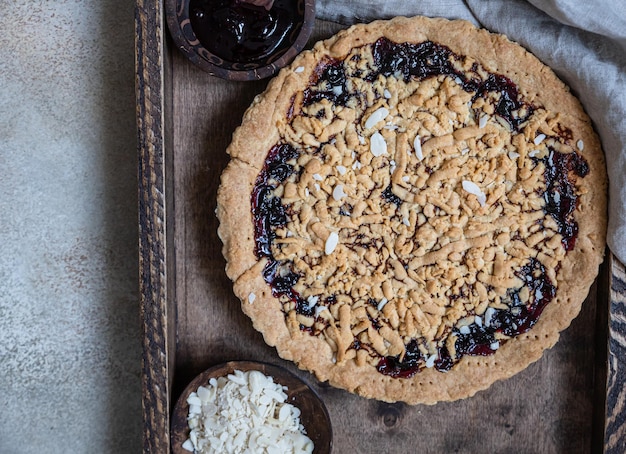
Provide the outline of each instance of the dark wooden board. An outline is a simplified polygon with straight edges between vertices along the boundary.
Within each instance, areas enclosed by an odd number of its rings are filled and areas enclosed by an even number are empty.
[[[578,453],[599,452],[624,453],[626,394],[623,390],[625,349],[624,328],[626,281],[623,267],[610,255],[580,314],[555,347],[522,373],[466,400],[429,406],[411,406],[367,400],[317,382],[313,376],[280,359],[265,343],[242,312],[225,272],[214,207],[220,173],[229,161],[225,151],[232,134],[255,95],[263,90],[267,82],[232,82],[211,77],[186,61],[182,55],[167,42],[161,2],[148,3],[138,0],[136,16],[137,40],[137,100],[139,144],[141,289],[144,338],[143,398],[146,452],[169,452],[169,416],[176,399],[192,377],[216,363],[240,359],[262,360],[289,368],[314,386],[328,406],[335,435],[334,452],[447,453],[504,452]],[[318,22],[313,40],[330,36],[342,26]],[[607,341],[610,326],[611,342]]]
[[[606,405],[604,437],[605,449],[606,453],[615,454],[622,454],[626,452],[626,271],[624,265],[613,258],[610,277],[610,292],[608,324],[609,328],[608,357],[608,369],[606,387]]]

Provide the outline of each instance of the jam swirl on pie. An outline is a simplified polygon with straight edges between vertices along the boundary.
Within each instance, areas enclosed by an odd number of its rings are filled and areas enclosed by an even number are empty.
[[[417,44],[395,43],[383,38],[373,44],[354,49],[344,60],[327,59],[317,66],[307,89],[295,99],[281,141],[270,150],[251,194],[257,257],[265,259],[264,278],[289,319],[296,320],[300,329],[325,338],[335,353],[337,363],[349,359],[374,365],[380,373],[399,378],[411,377],[425,367],[447,372],[466,355],[492,355],[506,341],[531,329],[556,293],[554,275],[564,255],[575,246],[578,229],[573,213],[577,205],[577,180],[590,172],[586,160],[575,150],[572,132],[563,128],[542,106],[525,101],[516,84],[504,75],[490,73],[470,58],[457,55],[444,46],[429,41]]]

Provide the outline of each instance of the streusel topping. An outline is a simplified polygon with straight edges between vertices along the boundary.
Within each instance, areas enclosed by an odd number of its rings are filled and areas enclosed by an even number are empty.
[[[326,340],[333,350],[338,364],[351,359],[376,366],[381,373],[405,378],[425,367],[447,372],[464,355],[490,355],[509,339],[532,328],[547,303],[555,296],[558,265],[576,242],[577,226],[572,216],[579,190],[575,181],[588,173],[587,163],[576,151],[584,146],[576,134],[560,125],[559,116],[523,98],[514,83],[504,76],[487,72],[473,59],[457,55],[437,43],[400,44],[381,38],[374,44],[356,48],[343,60],[324,60],[315,70],[308,88],[295,96],[287,123],[278,126],[281,139],[271,150],[252,192],[257,257],[268,258],[263,277],[280,300],[290,329],[307,331]]]

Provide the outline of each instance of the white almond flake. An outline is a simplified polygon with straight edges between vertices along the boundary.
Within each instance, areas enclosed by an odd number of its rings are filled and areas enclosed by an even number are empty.
[[[409,218],[405,216],[404,218],[403,216],[403,224],[409,227],[410,227],[410,222]]]
[[[484,128],[487,124],[488,120],[488,116],[486,115],[482,115],[479,120],[479,128]]]
[[[328,255],[332,254],[336,248],[339,242],[339,238],[337,233],[335,232],[331,232],[327,239],[325,243],[325,254]]]
[[[339,164],[336,168],[339,174],[343,176],[346,173],[347,169],[345,166],[340,165]]]
[[[365,144],[366,142],[365,138],[360,135],[358,135],[358,139],[361,144]]]
[[[544,134],[538,134],[533,141],[534,144],[537,145],[541,144],[546,137],[546,135]]]
[[[469,152],[469,148],[465,148],[460,151],[462,156],[463,155],[464,155],[468,153]]]
[[[381,155],[387,154],[387,145],[385,139],[378,131],[371,136],[370,143],[370,150],[372,154],[376,157],[383,156]]]
[[[196,393],[190,393],[192,398],[199,397],[203,403],[200,414],[188,415],[189,437],[183,445],[184,449],[194,452],[218,452],[228,454],[250,452],[311,453],[314,448],[312,440],[305,435],[305,430],[300,421],[301,412],[298,408],[287,402],[287,388],[275,383],[272,378],[258,371],[243,372],[237,370],[225,377],[212,378],[207,387],[199,387]],[[280,448],[278,450],[266,449],[272,447]]]
[[[467,180],[462,180],[462,186],[465,191],[476,196],[481,206],[484,206],[486,202],[486,196],[476,184],[472,182]]]
[[[333,86],[332,89],[334,95],[338,96],[342,94],[343,92],[343,87],[341,86]]]
[[[534,149],[536,150],[531,150],[528,154],[529,157],[533,158],[539,154],[540,152],[540,150]]]
[[[197,391],[197,392],[198,397],[204,402],[208,402],[211,398],[212,400],[212,394],[210,389],[202,386],[200,386]],[[212,386],[216,386],[216,382],[214,378],[209,382]]]
[[[421,136],[417,135],[414,140],[413,144],[416,156],[420,161],[424,158],[423,157],[421,142]]]
[[[343,185],[341,184],[337,184],[334,189],[332,195],[334,200],[339,202],[342,198],[347,196],[343,189]]]
[[[383,95],[386,99],[390,99],[392,96],[388,89],[384,89],[383,94]]]
[[[470,334],[471,331],[470,330],[469,326],[463,326],[459,328],[459,332],[462,334],[467,335],[465,334]]]
[[[495,316],[495,309],[491,307],[488,307],[485,312],[484,316],[485,318],[484,323],[486,327],[490,327],[493,316],[494,314]]]
[[[490,343],[490,349],[492,350],[496,350],[498,349],[500,345],[498,341],[497,341]]]
[[[329,309],[325,306],[319,306],[319,305],[315,307],[315,316],[316,318],[320,316],[320,314],[324,311]]]
[[[507,120],[500,116],[496,116],[495,118],[498,123],[503,127],[507,129],[511,128],[510,127],[510,125]]]
[[[252,304],[255,300],[256,299],[256,295],[254,293],[250,293],[248,296],[248,300],[249,304]]]
[[[386,124],[384,128],[388,130],[398,130],[399,128],[398,126],[390,122]]]
[[[430,368],[434,367],[435,362],[437,358],[437,356],[438,355],[434,354],[428,357],[425,363],[426,368]]]
[[[320,185],[317,183],[315,183],[314,186],[316,190],[316,191],[320,191],[321,189]]]
[[[460,77],[458,76],[457,75],[454,79],[454,80],[458,85],[462,85],[462,81]]]
[[[584,149],[584,144],[583,140],[578,140],[577,143],[577,147],[579,151],[583,151]]]
[[[302,66],[297,67],[294,71],[295,73],[299,73],[303,72],[305,68]]]
[[[308,309],[310,310],[317,305],[317,304],[319,300],[319,296],[315,295],[316,296],[309,296],[307,299]]]
[[[309,189],[307,188],[304,189],[305,195],[307,197],[309,197],[310,193]]]
[[[482,318],[479,316],[475,316],[475,324],[480,327],[482,327]]]
[[[408,183],[409,183],[410,179],[410,177],[406,175],[401,178],[403,182]]]
[[[509,151],[508,153],[508,157],[512,160],[519,158],[520,154],[516,152],[512,151]]]
[[[230,381],[235,383],[239,385],[247,385],[247,380],[240,374],[235,373],[231,374],[227,374],[229,375],[227,376]]]
[[[188,397],[187,402],[189,405],[200,406],[202,405],[202,401],[198,396],[197,394],[192,394]]]
[[[376,125],[379,122],[385,119],[389,115],[389,111],[385,107],[381,107],[372,113],[368,118],[365,123],[365,129],[369,129]]]
[[[387,298],[385,298],[383,297],[377,306],[377,308],[380,312],[388,302]]]
[[[313,179],[317,181],[323,181],[323,177],[320,174],[316,173],[314,174],[313,175]]]

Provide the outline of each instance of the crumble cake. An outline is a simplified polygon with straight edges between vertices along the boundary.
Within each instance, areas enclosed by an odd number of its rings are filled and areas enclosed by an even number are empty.
[[[248,109],[227,150],[232,159],[222,176],[217,209],[228,272],[245,313],[279,355],[314,373],[318,379],[366,397],[415,404],[463,398],[527,367],[552,345],[577,314],[595,278],[604,253],[606,221],[606,173],[601,144],[579,102],[549,68],[516,43],[463,21],[414,17],[356,25],[302,53],[291,66],[282,70]]]

